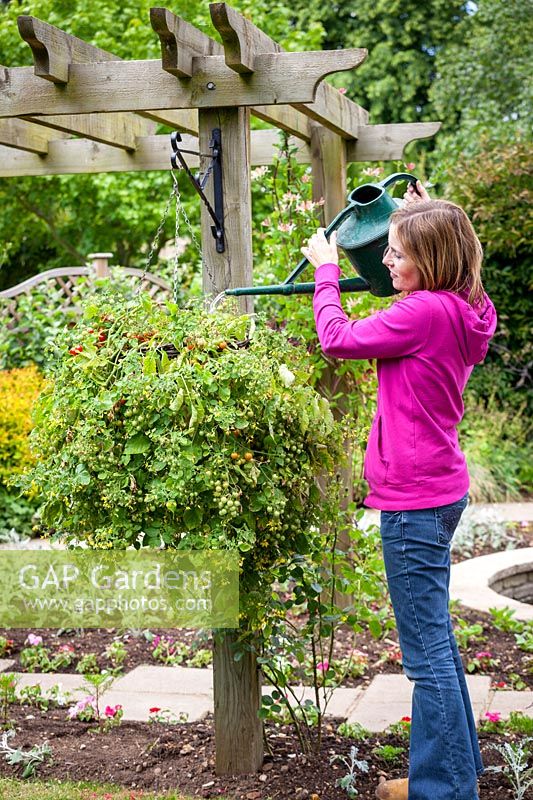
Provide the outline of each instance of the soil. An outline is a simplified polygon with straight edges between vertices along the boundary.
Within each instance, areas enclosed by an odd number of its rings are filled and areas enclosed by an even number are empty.
[[[353,741],[336,734],[337,722],[327,719],[320,753],[304,756],[292,727],[266,724],[266,740],[271,751],[260,773],[229,778],[216,776],[214,769],[214,731],[212,718],[173,726],[156,723],[125,722],[107,734],[91,732],[95,724],[67,720],[65,709],[54,708],[46,712],[16,704],[8,709],[16,725],[15,745],[27,749],[48,739],[53,750],[54,764],[48,763],[39,770],[39,777],[84,780],[108,781],[133,789],[154,790],[177,789],[190,797],[211,798],[223,797],[235,800],[338,800],[346,798],[346,792],[334,784],[348,771],[342,763],[329,763],[333,755],[348,756],[352,744],[358,748],[357,757],[369,762],[369,773],[357,772],[356,786],[360,800],[371,800],[381,773],[389,778],[406,775],[408,759],[408,744],[397,735],[379,734],[362,741]],[[95,652],[100,668],[111,666],[104,654],[106,646],[119,637],[128,651],[122,670],[127,672],[141,664],[157,663],[152,656],[152,646],[142,631],[121,632],[114,629],[69,630],[61,632],[46,629],[18,630],[0,629],[0,635],[13,640],[11,651],[4,656],[16,661],[7,671],[23,672],[18,656],[29,632],[42,636],[44,645],[53,652],[64,643],[73,647],[74,662],[65,672],[74,672],[80,656]],[[490,652],[493,664],[482,672],[492,677],[493,685],[504,681],[504,688],[533,688],[533,655],[518,648],[513,634],[497,631],[489,615],[459,607],[453,614],[469,625],[482,624],[484,638],[472,642],[462,652],[465,669],[478,651]],[[367,665],[363,675],[352,674],[343,681],[344,686],[365,686],[377,674],[401,672],[401,657],[395,631],[390,629],[382,639],[375,639],[366,631],[355,636],[348,630],[339,631],[334,659],[349,655],[354,648],[366,656]],[[480,800],[503,800],[514,795],[502,774],[489,772],[480,780]],[[169,636],[188,645],[188,652],[194,654],[200,648],[211,649],[210,635],[196,630],[161,630],[150,633]],[[480,743],[486,765],[502,763],[501,756],[492,748],[493,744],[513,740],[512,734],[502,735],[480,731]],[[383,744],[405,747],[392,766],[371,751]],[[516,528],[517,546],[533,546],[531,528]],[[17,769],[0,758],[0,775],[17,776]]]
[[[352,743],[358,748],[357,759],[368,760],[369,773],[357,772],[356,785],[359,800],[372,800],[380,775],[392,778],[406,775],[408,757],[406,741],[398,736],[374,735],[364,741],[353,742],[335,734],[336,724],[328,724],[319,753],[308,756],[301,755],[297,739],[290,727],[266,726],[266,738],[273,754],[266,757],[261,773],[235,777],[216,776],[214,769],[214,735],[212,718],[171,727],[156,723],[125,722],[107,734],[91,732],[92,724],[66,720],[64,709],[46,713],[23,707],[10,707],[10,715],[16,726],[15,746],[27,749],[47,739],[53,751],[53,764],[47,763],[39,769],[39,778],[105,781],[136,790],[163,791],[173,789],[195,798],[225,798],[233,800],[317,800],[345,800],[347,794],[335,782],[348,771],[342,763],[329,763],[333,755],[348,756]],[[502,774],[488,772],[480,779],[480,800],[504,800],[514,795]],[[491,743],[501,743],[512,738],[480,733],[480,742],[485,765],[502,763],[499,754],[491,748]],[[406,748],[392,767],[371,751],[383,745]],[[0,776],[19,777],[19,770],[0,759]]]

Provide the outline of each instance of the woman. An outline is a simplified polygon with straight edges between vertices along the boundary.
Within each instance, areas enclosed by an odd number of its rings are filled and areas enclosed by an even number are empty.
[[[464,211],[450,202],[432,201],[419,183],[418,196],[410,189],[403,207],[392,215],[388,246],[383,259],[396,290],[404,295],[388,309],[356,322],[348,319],[340,304],[338,259],[335,234],[328,243],[321,228],[301,251],[315,267],[314,314],[319,338],[324,354],[343,359],[377,359],[378,402],[365,456],[365,475],[370,489],[365,504],[381,510],[381,532],[388,585],[396,619],[405,673],[413,683],[409,778],[379,784],[377,797],[404,800],[478,800],[477,777],[483,770],[470,700],[449,614],[450,542],[466,504],[469,481],[466,462],[458,443],[457,426],[463,416],[463,391],[474,365],[483,360],[496,325],[496,312],[481,283],[482,248]]]

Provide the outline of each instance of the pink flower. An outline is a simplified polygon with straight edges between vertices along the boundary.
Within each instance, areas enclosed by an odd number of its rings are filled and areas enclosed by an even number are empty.
[[[346,94],[347,90],[345,87],[340,87],[338,90],[340,94]]]
[[[412,162],[408,162],[410,163],[404,163],[404,168],[410,172],[416,168],[416,164]]]
[[[317,670],[324,672],[327,672],[330,666],[329,661],[325,660],[326,661],[320,662],[317,665]]]
[[[270,219],[267,217],[268,218],[264,218],[261,222],[261,225],[265,227],[270,227],[271,223]]]
[[[501,713],[499,712],[486,712],[485,715],[489,722],[493,723],[497,723],[501,721]]]
[[[259,166],[252,170],[250,174],[252,180],[258,180],[265,176],[268,172],[269,167],[265,166]]]
[[[282,232],[289,233],[291,233],[295,228],[296,227],[294,223],[280,223],[278,226],[278,230]]]
[[[119,704],[118,704],[113,707],[112,707],[108,705],[106,706],[104,712],[105,716],[110,717],[115,717],[117,713],[123,707]]]
[[[485,659],[492,658],[492,653],[489,651],[481,651],[475,654],[475,658],[480,659]]]
[[[302,177],[301,179],[302,183],[307,183],[311,182],[312,178],[310,177],[312,176],[307,173],[305,173]]]
[[[302,202],[297,204],[296,209],[297,212],[301,213],[306,211],[310,211],[314,208],[315,204],[312,200],[306,200]]]
[[[380,167],[375,167],[377,168],[367,168],[363,170],[363,174],[375,177],[378,177],[383,173],[384,169]]]
[[[40,636],[35,635],[31,633],[27,636],[25,643],[30,645],[33,646],[38,646],[42,645],[44,639]]]
[[[63,644],[58,648],[58,652],[63,653],[70,653],[74,652],[75,648],[70,644]]]
[[[70,719],[75,719],[79,713],[84,711],[89,705],[96,713],[96,702],[94,696],[86,696],[86,697],[78,701],[75,705],[68,709],[67,714]]]

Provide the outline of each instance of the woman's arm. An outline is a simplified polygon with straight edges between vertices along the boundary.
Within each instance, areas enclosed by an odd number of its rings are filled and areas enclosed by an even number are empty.
[[[393,304],[389,309],[378,312],[370,317],[354,321],[349,319],[342,308],[338,280],[341,272],[337,264],[321,264],[315,274],[316,287],[313,302],[315,321],[319,340],[325,355],[346,359],[395,358],[413,354],[422,348],[428,339],[432,313],[431,308],[432,304],[428,301],[428,292],[416,292]]]

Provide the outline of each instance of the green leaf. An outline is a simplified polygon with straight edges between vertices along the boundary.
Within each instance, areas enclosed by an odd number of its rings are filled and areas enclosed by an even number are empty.
[[[188,530],[191,530],[197,527],[201,524],[203,517],[203,513],[200,507],[194,507],[185,511],[183,517],[184,523]]]
[[[175,412],[179,411],[184,401],[184,389],[180,388],[177,393],[175,397],[170,404],[170,409]]]
[[[374,618],[369,621],[369,629],[371,633],[375,638],[379,638],[382,633],[382,626],[378,619]]]
[[[79,463],[76,468],[75,472],[78,483],[84,486],[88,486],[91,482],[91,477],[87,470],[85,464]]]
[[[136,434],[127,441],[124,451],[125,454],[132,454],[132,455],[145,453],[150,449],[151,443],[149,438],[143,433],[141,432]]]
[[[161,374],[168,372],[171,364],[170,360],[167,354],[164,350],[161,355],[160,360],[159,370]]]
[[[157,357],[155,351],[151,350],[147,354],[144,359],[143,364],[143,371],[145,375],[156,374],[157,372]]]

